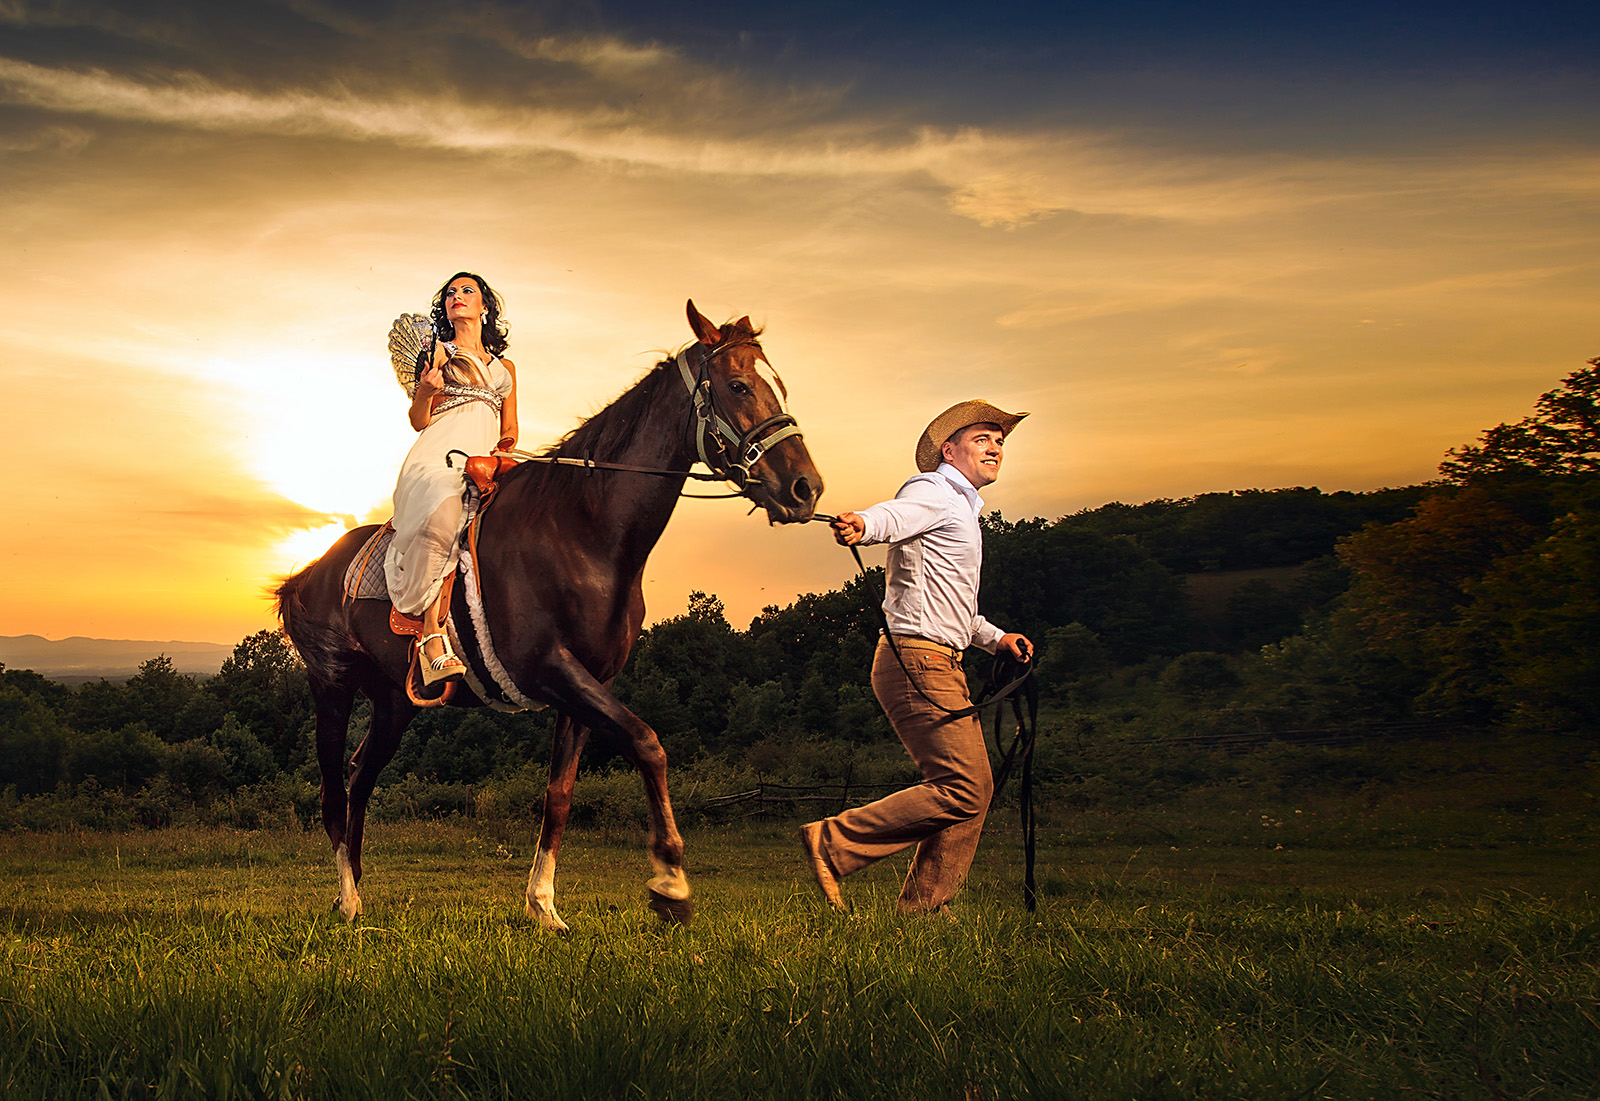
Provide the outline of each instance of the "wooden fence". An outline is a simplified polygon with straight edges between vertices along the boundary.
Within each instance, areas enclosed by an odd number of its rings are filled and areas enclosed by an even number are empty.
[[[1469,728],[1454,724],[1409,722],[1362,724],[1333,727],[1178,736],[1135,740],[1112,740],[1074,745],[1068,751],[1101,758],[1144,748],[1171,747],[1241,753],[1274,741],[1303,746],[1346,748],[1377,741],[1451,737],[1469,732]],[[847,780],[841,783],[798,785],[759,782],[755,788],[695,802],[695,809],[729,820],[769,815],[794,816],[804,808],[814,817],[825,817],[909,786],[909,782],[885,784],[855,783]]]

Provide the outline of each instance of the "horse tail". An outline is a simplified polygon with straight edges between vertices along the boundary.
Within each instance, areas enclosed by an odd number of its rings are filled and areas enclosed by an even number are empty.
[[[328,684],[341,683],[352,666],[351,656],[356,647],[355,643],[332,625],[312,615],[304,602],[303,591],[319,561],[313,561],[310,565],[283,580],[275,589],[276,609],[284,631],[311,675]]]

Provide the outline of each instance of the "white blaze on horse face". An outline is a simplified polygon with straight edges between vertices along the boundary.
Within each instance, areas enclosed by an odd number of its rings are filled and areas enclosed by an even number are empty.
[[[787,391],[779,375],[765,360],[757,358],[752,365],[754,370],[761,379],[767,383],[772,392],[781,412],[788,413],[787,400]]]

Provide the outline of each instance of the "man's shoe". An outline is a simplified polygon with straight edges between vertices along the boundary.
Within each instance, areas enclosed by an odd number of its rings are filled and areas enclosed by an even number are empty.
[[[830,867],[821,848],[821,838],[822,822],[807,823],[799,829],[799,837],[811,870],[826,901],[836,909],[844,912],[847,908],[842,897],[838,879]]]

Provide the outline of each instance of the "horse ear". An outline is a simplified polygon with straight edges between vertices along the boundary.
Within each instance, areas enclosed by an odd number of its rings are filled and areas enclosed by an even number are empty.
[[[733,324],[735,328],[748,332],[753,332],[753,326],[749,315],[746,315]]]
[[[720,343],[723,339],[721,330],[701,314],[700,315],[691,298],[687,303],[687,313],[688,323],[699,341],[708,347],[712,347]]]

